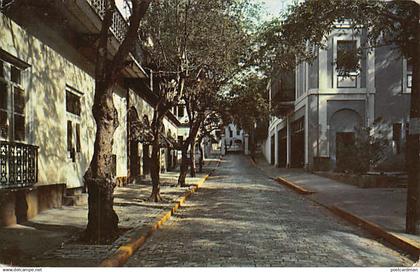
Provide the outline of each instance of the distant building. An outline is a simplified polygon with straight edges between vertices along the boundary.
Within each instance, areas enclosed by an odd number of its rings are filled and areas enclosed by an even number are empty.
[[[378,48],[369,53],[364,48],[359,63],[360,69],[344,75],[340,73],[340,56],[351,53],[356,58],[357,50],[366,38],[366,31],[356,34],[343,24],[328,36],[326,49],[314,48],[316,57],[312,64],[304,63],[297,66],[294,71],[277,71],[268,87],[272,106],[277,108],[280,117],[271,117],[267,138],[263,145],[263,152],[270,163],[279,167],[291,167],[313,169],[336,169],[343,159],[343,148],[350,147],[354,144],[355,135],[360,128],[368,128],[376,136],[379,129],[383,131],[390,143],[386,151],[386,156],[378,167],[385,170],[399,171],[404,169],[404,156],[409,117],[412,67],[406,59],[399,57],[398,52],[392,50],[390,46]]]
[[[243,152],[244,150],[244,131],[236,126],[235,124],[231,123],[224,127],[224,135],[222,135],[221,140],[221,148],[225,149],[226,152]]]

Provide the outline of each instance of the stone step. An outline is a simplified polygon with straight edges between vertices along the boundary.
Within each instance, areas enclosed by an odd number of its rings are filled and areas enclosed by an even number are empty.
[[[77,195],[70,195],[72,196],[67,195],[63,197],[63,206],[73,206],[86,205],[88,201],[88,194],[84,193],[83,194]]]
[[[82,187],[77,187],[75,188],[66,188],[65,193],[66,196],[72,196],[84,194],[83,193],[84,188]]]

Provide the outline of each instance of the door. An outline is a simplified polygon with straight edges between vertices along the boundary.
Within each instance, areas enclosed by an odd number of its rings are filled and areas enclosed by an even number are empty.
[[[343,169],[345,169],[346,160],[351,159],[353,158],[347,158],[347,151],[354,146],[355,140],[355,133],[353,132],[337,132],[336,135],[336,166],[339,171]]]
[[[294,168],[303,168],[305,163],[305,149],[304,126],[304,119],[303,117],[291,124],[292,133],[291,138],[291,167]]]
[[[140,164],[139,149],[139,145],[138,141],[134,140],[133,140],[131,141],[130,142],[130,176],[134,178],[138,177],[140,174]]]
[[[143,175],[147,175],[150,174],[150,145],[143,144]]]
[[[287,135],[286,128],[280,130],[279,135],[279,139],[278,137],[279,142],[278,144],[279,148],[278,149],[279,167],[283,167],[282,168],[286,167],[287,161]]]

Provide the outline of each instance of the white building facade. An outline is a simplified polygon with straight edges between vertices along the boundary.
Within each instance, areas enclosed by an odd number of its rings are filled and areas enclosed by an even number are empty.
[[[335,169],[340,161],[340,146],[352,145],[355,133],[361,128],[374,128],[380,126],[386,131],[392,153],[387,163],[396,167],[394,162],[399,162],[399,169],[404,159],[404,145],[406,133],[408,127],[411,80],[411,68],[405,59],[399,57],[399,53],[389,47],[382,47],[371,51],[363,50],[358,69],[345,75],[340,74],[340,54],[348,52],[356,52],[366,37],[366,31],[356,34],[343,26],[335,31],[328,37],[326,49],[315,49],[316,57],[312,63],[303,63],[297,66],[293,72],[280,72],[273,77],[268,89],[272,105],[278,106],[281,110],[280,117],[272,117],[270,121],[268,136],[262,148],[268,162],[279,167],[290,167],[320,170]]]

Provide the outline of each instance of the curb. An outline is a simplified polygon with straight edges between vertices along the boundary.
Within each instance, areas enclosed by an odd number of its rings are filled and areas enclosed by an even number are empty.
[[[401,250],[408,253],[408,254],[417,259],[420,255],[420,248],[417,242],[411,240],[404,237],[399,236],[387,231],[378,225],[362,218],[354,214],[333,205],[331,206],[323,203],[318,200],[314,199],[313,197],[309,197],[309,199],[321,206],[325,208],[337,216],[343,219],[352,224],[362,228],[377,237],[379,237]],[[296,192],[303,195],[308,195],[317,193],[306,189],[282,177],[274,178],[278,183],[286,186],[290,188]],[[254,161],[254,165],[259,168],[255,163]]]
[[[374,236],[382,238],[391,244],[400,249],[408,253],[415,258],[419,258],[420,252],[420,248],[415,241],[412,241],[406,238],[401,237],[385,230],[383,228],[376,224],[366,220],[354,214],[337,207],[338,206],[330,206],[322,205],[330,211],[341,218],[362,228],[366,230]]]
[[[300,194],[307,195],[315,193],[314,191],[311,191],[304,188],[287,180],[287,179],[280,177],[275,178],[275,180],[279,183],[284,185],[290,188],[296,192]]]
[[[123,265],[127,262],[129,257],[142,246],[151,235],[155,232],[177,211],[186,201],[191,195],[199,189],[214,171],[214,169],[196,184],[191,186],[194,187],[187,191],[176,201],[174,207],[169,211],[164,211],[158,216],[159,220],[152,225],[145,235],[142,235],[133,239],[129,242],[119,247],[115,253],[108,257],[104,259],[100,262],[99,267],[119,267]],[[216,166],[217,168],[220,164],[220,159]]]
[[[321,206],[325,208],[337,216],[346,221],[363,229],[373,235],[373,236],[381,238],[401,250],[407,253],[413,257],[417,259],[420,255],[420,249],[416,242],[399,236],[387,231],[378,225],[362,218],[352,213],[338,207],[334,205],[328,205],[321,202],[311,197],[309,199]],[[288,186],[298,193],[306,195],[310,194],[315,193],[307,190],[291,182],[284,179],[285,178],[278,177],[276,180],[280,183]]]

